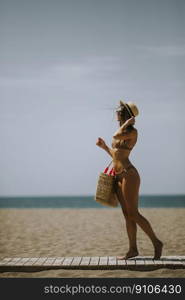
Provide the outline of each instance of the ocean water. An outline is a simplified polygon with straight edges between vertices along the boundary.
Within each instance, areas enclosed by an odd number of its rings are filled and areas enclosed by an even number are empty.
[[[114,209],[96,202],[93,196],[38,196],[31,197],[23,196],[18,197],[0,197],[0,208],[99,208],[101,209],[103,208]],[[173,207],[177,208],[178,207],[185,207],[185,195],[141,195],[139,198],[139,207],[157,207],[161,208],[164,207],[168,208]],[[117,208],[113,208],[115,209],[119,208],[119,205]]]

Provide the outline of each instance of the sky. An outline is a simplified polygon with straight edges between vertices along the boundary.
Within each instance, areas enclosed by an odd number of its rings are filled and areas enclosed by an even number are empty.
[[[96,146],[97,137],[102,137],[110,147],[112,136],[119,126],[115,116],[115,111],[120,99],[136,103],[140,113],[136,120],[135,126],[138,130],[138,141],[130,156],[130,160],[138,170],[141,177],[140,194],[185,194],[184,174],[185,170],[184,150],[185,144],[184,130],[185,126],[185,29],[185,0],[179,0],[77,0],[31,0],[0,0],[0,171],[0,196],[94,195],[99,174],[111,162],[111,157],[103,150]]]

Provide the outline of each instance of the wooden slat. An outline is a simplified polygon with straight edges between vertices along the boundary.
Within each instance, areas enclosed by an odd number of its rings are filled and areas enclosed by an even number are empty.
[[[42,257],[40,258],[31,265],[37,266],[36,265],[40,266],[43,265],[44,262],[46,261],[47,257]]]
[[[121,259],[123,260],[117,260],[117,264],[119,265],[123,265],[124,266],[125,265],[126,267],[127,264],[125,259]]]
[[[154,263],[156,266],[163,265],[163,264],[162,260],[154,260]]]
[[[29,262],[30,258],[22,258],[22,259],[16,262],[15,265],[20,265],[18,266],[24,265],[28,260]]]
[[[102,265],[107,265],[108,263],[108,257],[106,256],[104,257],[100,257],[99,263],[100,267]]]
[[[137,259],[135,260],[136,266],[141,265],[145,265],[145,261],[142,259]]]
[[[115,256],[109,256],[108,259],[108,265],[117,265],[117,260]]]
[[[19,258],[15,257],[17,258],[11,258],[13,259],[6,264],[8,265],[15,265],[17,262],[21,260],[21,258]]]
[[[161,260],[163,264],[164,265],[165,265],[172,260],[170,259],[169,259],[162,257]]]
[[[54,262],[56,259],[56,257],[49,257],[44,261],[43,265],[51,266]]]
[[[127,259],[126,261],[126,265],[131,266],[135,266],[136,264],[135,259]]]
[[[184,257],[182,256],[162,256],[161,259],[168,260],[174,260],[177,261],[175,260],[180,260]]]
[[[24,266],[31,266],[39,260],[39,258],[30,258],[26,263],[25,261]]]
[[[179,260],[179,256],[169,256],[165,257],[165,259],[170,260]]]
[[[185,255],[184,257],[182,256],[183,257],[178,256],[178,260],[182,262],[183,263],[185,263]]]
[[[71,264],[73,266],[79,266],[82,259],[82,257],[74,257],[74,258]]]
[[[170,260],[162,260],[163,264],[163,265],[167,267],[168,266],[174,266],[174,263],[178,263],[178,261]]]
[[[154,260],[150,259],[144,259],[145,265],[148,266],[155,266]]]
[[[164,258],[165,257],[161,257],[160,260],[163,266],[165,265]]]
[[[0,264],[1,265],[5,265],[13,259],[11,258],[3,258],[5,259],[1,259]]]
[[[89,264],[89,265],[93,266],[91,265],[98,265],[99,263],[99,259],[101,258],[97,257],[91,257]]]
[[[63,260],[64,262],[65,257],[57,257],[55,261],[54,260],[53,265],[59,266],[62,265]]]
[[[81,266],[85,266],[89,265],[91,258],[92,257],[82,257],[81,263],[80,264]]]
[[[67,257],[67,259],[66,257],[62,263],[62,266],[67,266],[71,265],[72,261],[73,261],[73,257]]]
[[[185,256],[162,256],[161,259],[163,263],[163,264],[167,264],[169,261],[171,263],[173,261],[178,262],[176,263],[181,262],[184,260],[185,260]]]

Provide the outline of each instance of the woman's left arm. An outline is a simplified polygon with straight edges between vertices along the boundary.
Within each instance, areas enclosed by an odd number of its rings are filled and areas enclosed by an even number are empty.
[[[126,139],[131,138],[134,133],[135,135],[135,130],[133,130],[130,132],[124,132],[125,129],[130,125],[134,125],[135,123],[135,119],[136,118],[132,117],[126,121],[115,133],[113,136],[114,139]]]

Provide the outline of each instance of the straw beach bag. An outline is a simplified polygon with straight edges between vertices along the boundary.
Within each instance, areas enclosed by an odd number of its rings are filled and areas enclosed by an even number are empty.
[[[113,168],[112,168],[110,172],[108,174],[109,166],[111,165],[112,161],[111,162],[105,170],[99,174],[96,190],[95,200],[100,203],[107,206],[114,207],[118,206],[118,201],[117,197],[115,193],[115,176]]]

